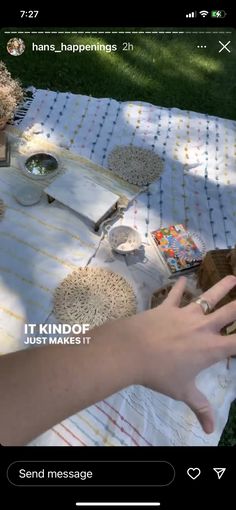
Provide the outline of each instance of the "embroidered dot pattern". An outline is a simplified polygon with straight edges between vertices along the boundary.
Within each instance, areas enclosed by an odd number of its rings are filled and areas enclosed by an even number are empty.
[[[43,136],[104,166],[108,168],[108,156],[117,145],[124,146],[129,145],[150,151],[162,158],[165,168],[160,177],[149,186],[130,206],[124,215],[123,223],[136,227],[145,238],[151,230],[170,224],[181,222],[187,224],[190,230],[198,231],[207,243],[209,249],[220,247],[229,247],[235,243],[236,219],[236,181],[235,174],[236,136],[236,122],[193,112],[155,106],[147,103],[136,102],[124,103],[109,99],[95,98],[67,93],[38,90],[34,90],[33,97],[27,112],[18,124],[21,129],[27,129],[36,123],[41,124]]]
[[[3,217],[5,212],[6,207],[4,202],[1,198],[0,201],[0,221]]]

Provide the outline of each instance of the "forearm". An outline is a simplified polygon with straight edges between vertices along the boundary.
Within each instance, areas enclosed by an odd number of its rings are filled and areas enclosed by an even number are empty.
[[[122,326],[124,322],[117,321],[108,323],[101,327],[90,332],[92,339],[89,345],[69,346],[60,345],[48,346],[25,350],[0,357],[0,407],[1,411],[0,428],[0,442],[4,445],[16,445],[25,444],[30,440],[64,419],[96,402],[101,400],[125,387],[138,382],[138,373],[132,341],[127,338],[127,329],[124,337]]]
[[[184,401],[195,413],[206,432],[211,433],[214,428],[213,410],[206,398],[195,385],[195,379],[200,372],[211,365],[236,354],[236,334],[226,336],[219,334],[223,327],[235,321],[236,313],[235,302],[227,305],[205,316],[201,305],[194,301],[187,306],[179,308],[185,284],[185,278],[180,278],[169,294],[167,299],[158,307],[127,319],[109,322],[91,332],[92,340],[90,345],[70,346],[54,346],[28,350],[0,357],[0,443],[9,445],[26,443],[55,424],[96,402],[132,384],[142,384],[175,399]],[[213,307],[236,285],[236,277],[228,276],[204,293],[201,298]]]

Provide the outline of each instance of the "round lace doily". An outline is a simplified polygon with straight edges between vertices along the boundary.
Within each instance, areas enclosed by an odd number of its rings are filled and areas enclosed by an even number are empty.
[[[0,199],[0,220],[3,218],[5,210],[5,205],[2,199]]]
[[[163,162],[159,156],[150,150],[129,145],[131,146],[116,146],[111,152],[108,157],[108,167],[122,178],[130,183],[140,186],[146,185],[159,178],[163,170]]]
[[[89,324],[91,329],[102,324],[108,320],[112,320],[133,315],[136,311],[136,298],[133,290],[125,278],[118,274],[102,268],[93,268],[85,267],[74,271],[65,278],[57,288],[54,295],[54,312],[59,322],[69,324]]]

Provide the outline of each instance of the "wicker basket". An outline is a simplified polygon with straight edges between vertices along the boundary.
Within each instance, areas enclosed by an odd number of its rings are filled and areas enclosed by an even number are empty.
[[[203,291],[207,290],[226,276],[233,273],[233,269],[231,263],[232,259],[231,257],[232,253],[232,249],[223,249],[219,250],[213,250],[208,252],[204,258],[198,271],[198,285]],[[223,298],[218,302],[214,309],[217,309],[231,302],[232,301],[236,300],[236,288],[234,288]],[[231,334],[236,332],[236,322],[223,328],[221,331],[222,334]]]
[[[168,284],[157,290],[152,294],[150,302],[150,308],[154,308],[159,305],[164,301],[168,295],[174,284]],[[180,307],[183,307],[189,304],[192,300],[196,298],[196,295],[195,295],[188,290],[185,290],[184,292],[180,303]]]
[[[230,256],[232,252],[230,249],[224,249],[220,250],[213,250],[208,252],[204,258],[199,268],[197,277],[198,279],[198,285],[203,291],[207,290],[223,278],[228,275],[233,273],[232,267],[230,261]],[[219,301],[215,308],[219,308],[224,305],[236,299],[236,289],[232,289],[226,296]]]

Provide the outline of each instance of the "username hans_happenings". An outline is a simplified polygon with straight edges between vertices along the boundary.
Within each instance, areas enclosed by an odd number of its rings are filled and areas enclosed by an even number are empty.
[[[86,52],[104,52],[109,53],[118,51],[118,46],[115,44],[103,44],[99,43],[91,44],[66,44],[62,42],[56,45],[54,44],[37,44],[34,42],[32,42],[32,51],[39,52],[54,52],[58,53],[65,52],[79,53]]]

